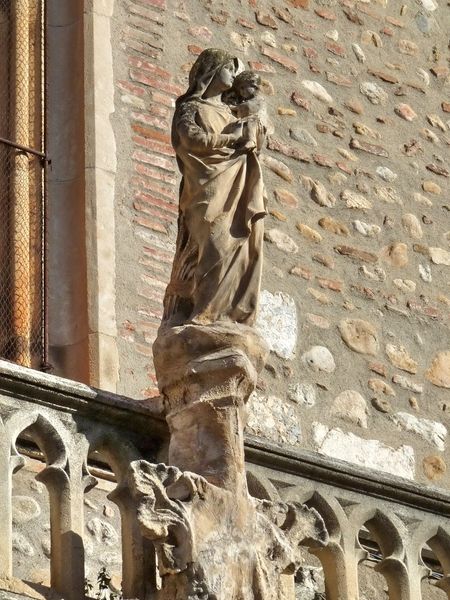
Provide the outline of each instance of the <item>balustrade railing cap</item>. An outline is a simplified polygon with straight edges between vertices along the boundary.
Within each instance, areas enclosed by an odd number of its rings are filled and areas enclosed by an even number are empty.
[[[142,430],[157,438],[166,438],[168,434],[167,426],[163,416],[154,411],[155,402],[133,399],[94,388],[85,384],[20,366],[0,359],[0,395],[3,391],[9,395],[16,395],[35,404],[42,405],[58,410],[80,413],[87,417],[112,423],[126,421],[127,428],[135,430]]]

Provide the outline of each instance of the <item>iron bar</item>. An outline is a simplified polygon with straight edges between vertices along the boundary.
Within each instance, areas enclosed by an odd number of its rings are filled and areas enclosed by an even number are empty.
[[[41,153],[44,161],[42,202],[41,213],[41,238],[42,242],[41,251],[41,267],[42,277],[41,300],[42,336],[41,361],[41,370],[47,372],[52,370],[52,366],[49,362],[48,349],[48,237],[48,172],[51,162],[45,153]],[[47,2],[43,0],[41,5],[42,15],[42,37],[41,41],[42,45],[42,103],[43,121],[42,125],[43,135],[43,148],[46,149],[48,140],[47,119],[47,71],[48,53],[46,40],[47,36],[48,9]]]
[[[51,161],[45,153],[37,150],[18,143],[12,141],[5,138],[0,137],[0,143],[7,145],[16,149],[36,156],[40,158],[50,165]]]

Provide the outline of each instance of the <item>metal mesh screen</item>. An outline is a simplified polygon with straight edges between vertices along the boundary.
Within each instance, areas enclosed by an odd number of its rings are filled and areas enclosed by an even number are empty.
[[[44,362],[45,337],[44,332],[44,208],[45,161],[43,156],[44,134],[44,13],[43,0],[0,0],[0,257],[0,357],[34,368],[41,368]]]

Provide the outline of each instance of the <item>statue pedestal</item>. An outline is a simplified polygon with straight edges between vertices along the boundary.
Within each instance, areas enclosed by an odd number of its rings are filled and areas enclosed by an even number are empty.
[[[231,491],[246,490],[245,477],[243,432],[246,420],[246,403],[256,385],[258,374],[263,367],[268,353],[266,345],[254,329],[234,323],[221,322],[210,325],[187,325],[171,328],[161,329],[154,345],[154,358],[159,387],[163,396],[167,421],[170,429],[169,464],[202,476],[212,484]]]
[[[131,464],[128,484],[137,505],[137,517],[144,535],[155,548],[159,587],[152,595],[156,600],[295,600],[293,576],[300,563],[299,544],[324,545],[328,538],[322,518],[313,510],[299,504],[262,501],[250,497],[247,489],[244,454],[244,429],[246,418],[246,403],[253,390],[268,353],[267,347],[253,329],[235,323],[219,322],[209,325],[192,324],[161,329],[154,345],[154,362],[170,431],[169,466],[137,461]]]

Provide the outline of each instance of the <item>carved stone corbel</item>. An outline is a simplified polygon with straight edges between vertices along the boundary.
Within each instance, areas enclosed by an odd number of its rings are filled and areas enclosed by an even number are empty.
[[[182,472],[178,468],[151,464],[145,461],[136,461],[131,464],[128,482],[132,494],[137,504],[137,513],[143,534],[155,546],[161,585],[157,593],[157,600],[293,600],[293,596],[287,596],[283,576],[294,574],[301,562],[299,549],[300,545],[322,546],[328,542],[328,536],[323,520],[315,510],[297,503],[269,502],[241,496],[213,485],[194,473]]]

